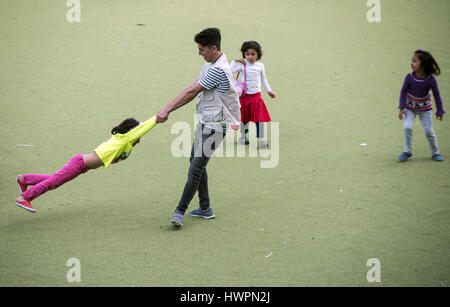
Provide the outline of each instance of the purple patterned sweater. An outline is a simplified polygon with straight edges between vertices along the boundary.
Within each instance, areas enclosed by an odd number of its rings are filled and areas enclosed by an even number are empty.
[[[416,112],[424,112],[432,109],[430,90],[432,91],[434,97],[437,110],[436,115],[441,115],[446,113],[444,110],[437,82],[434,76],[430,75],[424,78],[419,78],[415,76],[414,72],[410,72],[405,77],[403,85],[400,94],[399,108],[407,108]]]

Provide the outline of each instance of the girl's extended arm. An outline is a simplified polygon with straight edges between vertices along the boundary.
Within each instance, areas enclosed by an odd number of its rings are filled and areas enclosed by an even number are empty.
[[[265,68],[263,64],[261,72],[261,82],[264,88],[271,98],[275,98],[276,96],[276,94],[271,89],[266,77],[265,72]]]
[[[440,119],[442,119],[442,115],[446,113],[443,108],[442,100],[441,99],[439,90],[437,82],[435,78],[433,77],[432,85],[431,87],[435,101],[437,110],[438,111],[434,114],[438,117],[440,117]]]
[[[149,131],[157,124],[156,120],[156,116],[154,116],[149,119],[143,123],[142,123],[138,126],[134,128],[127,133],[126,134],[128,138],[128,143],[133,143],[142,136],[146,134]]]
[[[402,109],[406,108],[406,99],[409,82],[408,83],[409,75],[408,73],[405,77],[401,90],[400,95],[399,104],[398,109]]]
[[[244,70],[244,67],[242,62],[241,61],[233,60],[230,64],[230,68],[233,74],[234,73],[239,72]]]

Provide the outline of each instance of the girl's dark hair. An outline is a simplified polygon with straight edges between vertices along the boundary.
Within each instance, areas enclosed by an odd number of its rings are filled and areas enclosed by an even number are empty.
[[[419,49],[415,51],[415,53],[416,54],[420,61],[424,71],[426,75],[432,75],[430,74],[436,75],[436,76],[440,74],[440,68],[437,63],[436,61],[431,54],[431,53],[422,49]]]
[[[245,52],[249,49],[254,49],[257,53],[257,60],[260,60],[263,54],[262,53],[261,46],[258,42],[254,41],[247,41],[242,44],[241,49],[242,55],[244,59],[245,57]]]
[[[139,121],[133,118],[129,118],[125,120],[117,126],[113,128],[112,127],[111,134],[115,135],[116,134],[124,134],[128,132],[132,129],[139,125]]]
[[[194,40],[196,43],[202,45],[202,46],[211,48],[214,44],[220,52],[221,48],[221,34],[219,29],[217,28],[208,28],[203,30],[195,35]]]

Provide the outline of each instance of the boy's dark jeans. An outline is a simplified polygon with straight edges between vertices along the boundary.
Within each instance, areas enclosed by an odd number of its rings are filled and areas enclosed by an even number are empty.
[[[195,132],[193,145],[191,150],[190,165],[188,173],[188,179],[186,183],[179,203],[176,210],[184,214],[186,211],[195,194],[198,190],[199,202],[200,209],[208,209],[210,205],[210,201],[208,187],[208,178],[206,166],[215,150],[220,144],[225,136],[225,133],[207,128],[203,124],[199,124]]]

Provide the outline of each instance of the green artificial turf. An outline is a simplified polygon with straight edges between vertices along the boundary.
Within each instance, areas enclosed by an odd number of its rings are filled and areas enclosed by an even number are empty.
[[[81,1],[81,23],[68,23],[66,1],[0,1],[0,129],[2,136],[0,162],[0,286],[448,286],[450,282],[450,178],[450,126],[448,116],[434,124],[444,163],[433,162],[419,120],[414,130],[414,157],[404,164],[396,159],[403,149],[402,124],[396,117],[400,89],[414,50],[420,48],[432,51],[443,73],[437,78],[445,108],[450,109],[449,0],[381,1],[381,23],[368,23],[366,1],[352,0],[306,1],[129,1],[111,0]],[[169,223],[187,178],[188,157],[174,158],[170,148],[177,135],[170,132],[176,122],[186,122],[193,130],[195,102],[171,114],[168,121],[155,127],[141,141],[128,160],[104,169],[93,170],[32,202],[38,213],[30,214],[14,205],[19,195],[14,176],[23,173],[55,173],[75,154],[88,153],[108,138],[110,129],[131,115],[142,121],[152,116],[198,76],[203,63],[192,37],[204,28],[215,26],[222,30],[222,49],[230,61],[240,55],[241,42],[254,39],[261,43],[267,78],[278,96],[275,100],[262,93],[273,121],[279,124],[279,136],[268,134],[272,145],[277,137],[279,158],[276,168],[260,168],[263,157],[213,157],[208,166],[210,195],[216,218],[209,221],[186,216],[184,228],[177,230]],[[81,260],[81,283],[68,283],[66,262],[72,257]],[[381,260],[381,283],[369,283],[366,278],[369,258]],[[189,208],[197,208],[197,195]]]

